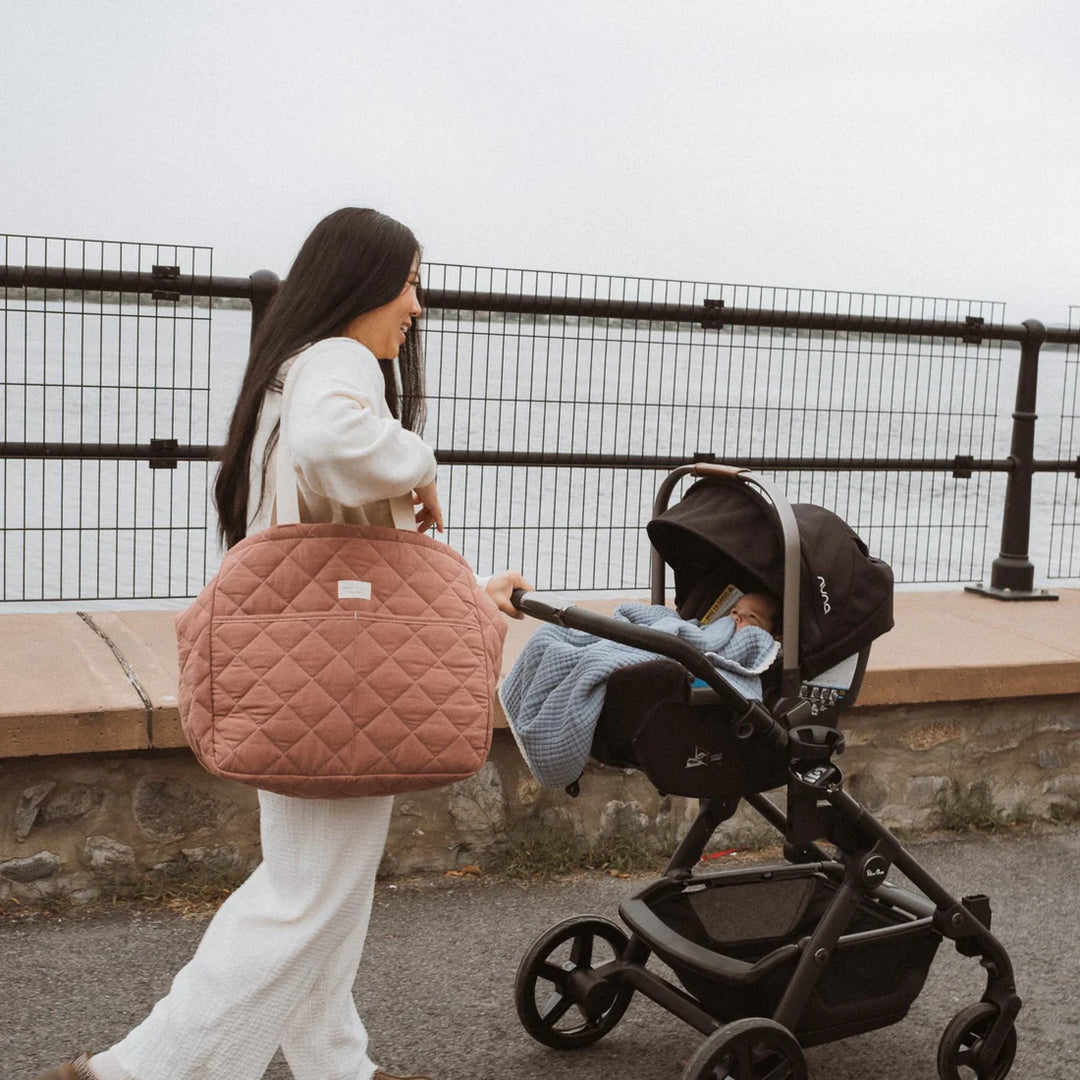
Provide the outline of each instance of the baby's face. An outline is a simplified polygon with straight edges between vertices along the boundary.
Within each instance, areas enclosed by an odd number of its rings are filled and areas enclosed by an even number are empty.
[[[760,594],[746,594],[739,599],[729,614],[734,619],[737,630],[747,626],[755,626],[765,629],[768,633],[773,633],[775,606],[769,598]]]

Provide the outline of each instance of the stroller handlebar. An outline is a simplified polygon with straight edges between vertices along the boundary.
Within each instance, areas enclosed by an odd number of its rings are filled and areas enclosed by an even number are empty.
[[[534,594],[519,589],[512,592],[511,601],[515,608],[537,619],[589,633],[599,637],[673,659],[715,691],[723,702],[740,712],[737,723],[741,725],[749,724],[754,733],[769,737],[782,745],[786,740],[786,732],[760,703],[748,700],[726,681],[701,650],[689,642],[672,634],[624,621],[579,607],[570,599],[559,597],[557,603],[546,602]]]
[[[740,466],[714,462],[694,462],[690,467],[690,471],[693,475],[701,477],[712,477],[737,478],[740,474],[750,472],[747,468]]]

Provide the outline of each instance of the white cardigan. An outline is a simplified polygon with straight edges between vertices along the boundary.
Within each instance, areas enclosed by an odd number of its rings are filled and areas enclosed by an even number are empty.
[[[296,469],[301,515],[303,521],[341,522],[415,528],[411,491],[436,479],[435,455],[419,436],[403,428],[391,415],[385,399],[385,385],[378,361],[368,349],[352,338],[336,337],[313,343],[281,366],[280,377],[290,382],[290,410],[287,422],[289,449]],[[248,535],[274,522],[276,452],[269,455],[264,482],[263,457],[269,436],[280,419],[282,393],[268,390],[262,405],[251,456]]]

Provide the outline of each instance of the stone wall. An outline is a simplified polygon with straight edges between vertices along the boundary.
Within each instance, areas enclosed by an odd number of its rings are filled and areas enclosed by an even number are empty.
[[[1080,812],[1080,695],[1067,695],[852,709],[845,726],[848,749],[838,762],[844,770],[849,792],[891,827],[920,830],[934,826],[942,804],[955,784],[961,791],[982,784],[1001,816],[1037,819],[1074,819]]]
[[[258,861],[258,810],[255,790],[206,775],[186,750],[0,759],[0,898],[38,899],[62,894],[86,901],[117,880],[242,874]],[[846,774],[849,791],[888,825],[911,830],[933,828],[950,793],[980,785],[1002,817],[1074,819],[1080,815],[1080,695],[936,704],[855,708],[844,719],[849,749],[837,761]],[[669,853],[695,816],[697,801],[661,796],[638,771],[589,766],[578,799],[540,787],[528,772],[508,731],[497,729],[489,761],[475,778],[445,789],[397,797],[382,873],[392,875],[441,871],[484,862],[531,831],[597,841],[629,835],[658,853]],[[774,833],[745,807],[724,829],[721,841],[728,846],[758,846]]]

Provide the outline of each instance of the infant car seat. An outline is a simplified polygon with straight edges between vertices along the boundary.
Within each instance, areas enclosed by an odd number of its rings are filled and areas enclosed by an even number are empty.
[[[708,689],[695,689],[688,671],[675,660],[649,660],[614,672],[608,681],[604,706],[593,737],[591,755],[605,765],[642,768],[661,792],[693,796],[761,792],[786,783],[786,761],[768,748],[738,742],[731,721],[731,708]],[[841,518],[818,505],[794,504],[792,508],[799,531],[800,561],[798,670],[803,683],[800,693],[812,701],[816,722],[834,724],[841,710],[855,702],[872,640],[892,628],[892,574],[888,565],[870,555],[865,544]],[[683,619],[702,619],[726,589],[769,593],[782,605],[784,589],[784,545],[781,525],[770,503],[749,484],[721,477],[704,479],[693,485],[679,502],[650,521],[647,532],[657,555],[674,571],[676,608]],[[780,697],[781,661],[762,676],[763,700],[770,706]]]

